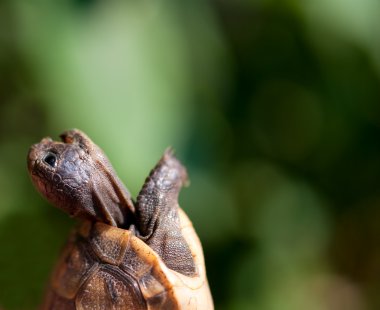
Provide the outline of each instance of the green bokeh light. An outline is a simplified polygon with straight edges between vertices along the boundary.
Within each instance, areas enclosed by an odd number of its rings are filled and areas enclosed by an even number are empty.
[[[50,271],[74,222],[47,204],[37,194],[27,176],[25,158],[29,146],[48,134],[55,139],[62,130],[74,127],[84,130],[105,150],[119,174],[135,197],[148,173],[167,146],[171,145],[188,168],[191,184],[180,196],[181,205],[190,216],[203,242],[210,284],[217,309],[376,309],[380,307],[379,288],[379,241],[380,129],[379,82],[380,74],[379,4],[375,0],[355,1],[303,1],[193,1],[188,3],[125,1],[39,1],[7,0],[0,5],[0,305],[6,309],[35,309],[39,303]]]

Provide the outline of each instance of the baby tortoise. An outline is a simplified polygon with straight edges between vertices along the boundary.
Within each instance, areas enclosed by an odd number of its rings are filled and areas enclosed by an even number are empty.
[[[72,234],[52,275],[51,281],[41,309],[121,309],[213,309],[213,303],[207,280],[202,249],[199,239],[189,219],[178,205],[178,195],[181,188],[187,181],[187,171],[174,156],[171,150],[167,150],[149,175],[135,202],[131,198],[130,194],[116,174],[106,155],[81,131],[75,129],[64,132],[61,136],[62,143],[46,138],[31,147],[28,156],[28,169],[32,180],[38,190],[47,200],[73,217],[82,220],[81,224]]]

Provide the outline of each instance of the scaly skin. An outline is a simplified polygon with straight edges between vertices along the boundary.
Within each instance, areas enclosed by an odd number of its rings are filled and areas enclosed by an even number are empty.
[[[135,206],[127,189],[120,180],[103,151],[96,145],[81,131],[74,129],[61,134],[62,142],[56,142],[49,138],[45,138],[39,143],[32,146],[28,155],[28,167],[31,177],[39,192],[49,200],[52,204],[68,213],[73,217],[92,221],[96,221],[123,228],[129,228],[133,225],[137,235],[159,254],[169,268],[189,276],[196,276],[196,270],[190,250],[181,233],[178,212],[178,195],[182,186],[187,183],[187,175],[186,170],[174,156],[172,151],[168,149],[150,174],[137,198],[137,202]]]
[[[134,206],[128,191],[117,176],[108,159],[101,149],[94,144],[85,134],[78,130],[71,130],[61,134],[62,142],[57,142],[47,138],[42,139],[40,143],[34,145],[30,148],[28,156],[28,169],[33,182],[40,193],[45,197],[55,206],[68,213],[73,217],[103,222],[111,225],[121,227],[126,225],[128,221],[128,215],[134,212]]]

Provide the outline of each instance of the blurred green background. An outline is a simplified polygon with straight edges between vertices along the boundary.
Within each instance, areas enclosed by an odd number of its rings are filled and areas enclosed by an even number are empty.
[[[82,129],[105,150],[123,180],[135,197],[148,173],[168,145],[172,145],[189,170],[192,185],[181,192],[180,203],[193,221],[203,243],[210,285],[217,309],[303,310],[316,309],[380,309],[380,18],[380,2],[374,0],[294,1],[236,0],[153,1],[89,0],[51,1],[3,0],[0,5],[0,305],[5,309],[35,309],[40,301],[49,273],[74,222],[63,213],[48,205],[35,191],[27,175],[25,158],[30,145],[50,134],[55,139],[62,130],[74,127]]]

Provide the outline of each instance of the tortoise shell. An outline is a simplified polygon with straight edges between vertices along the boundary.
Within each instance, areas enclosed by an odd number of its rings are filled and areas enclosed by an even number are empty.
[[[191,222],[178,204],[177,200],[180,189],[187,180],[186,171],[170,150],[166,151],[147,179],[135,203],[130,197],[129,193],[118,178],[104,153],[80,130],[71,130],[62,135],[63,142],[55,142],[48,138],[33,146],[29,152],[28,159],[29,172],[36,187],[48,200],[74,217],[81,219],[82,223],[72,233],[55,268],[41,309],[204,309],[213,309],[213,304],[207,280],[201,244]]]
[[[191,249],[197,270],[197,277],[188,277],[167,268],[155,251],[129,231],[101,223],[84,222],[73,234],[64,250],[52,277],[51,284],[42,309],[169,309],[212,309],[212,303],[205,272],[203,255],[200,242],[188,218],[183,211],[180,211],[181,230]]]

